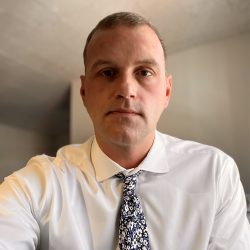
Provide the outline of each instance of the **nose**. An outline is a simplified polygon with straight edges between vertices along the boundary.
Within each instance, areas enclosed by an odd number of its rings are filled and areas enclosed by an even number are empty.
[[[117,98],[132,99],[136,98],[137,88],[137,84],[136,79],[134,79],[133,75],[128,74],[124,74],[117,79],[116,88],[116,96]]]

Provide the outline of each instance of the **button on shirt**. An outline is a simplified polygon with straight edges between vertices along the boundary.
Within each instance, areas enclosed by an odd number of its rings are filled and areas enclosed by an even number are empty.
[[[118,249],[118,233],[123,181],[115,176],[119,171],[126,175],[130,175],[142,170],[138,178],[136,191],[142,205],[147,222],[151,248],[153,250],[229,250],[250,250],[250,229],[246,214],[246,205],[244,193],[235,162],[227,155],[215,148],[192,142],[182,140],[156,132],[154,143],[147,156],[139,166],[131,171],[127,171],[109,158],[101,151],[94,137],[81,145],[69,145],[59,150],[55,158],[44,155],[32,158],[24,168],[7,177],[0,187],[0,249],[8,249],[29,250],[33,249],[48,250],[107,250]]]

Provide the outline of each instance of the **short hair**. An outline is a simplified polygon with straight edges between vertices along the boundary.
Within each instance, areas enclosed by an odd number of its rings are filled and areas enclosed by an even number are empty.
[[[158,31],[155,26],[148,21],[148,20],[136,13],[130,12],[118,12],[107,16],[100,21],[90,33],[87,38],[83,53],[84,65],[86,58],[87,48],[93,36],[97,31],[102,30],[106,30],[114,28],[118,26],[136,27],[145,25],[149,27],[154,31],[158,38],[161,44],[163,51],[165,59],[166,59],[166,47]]]

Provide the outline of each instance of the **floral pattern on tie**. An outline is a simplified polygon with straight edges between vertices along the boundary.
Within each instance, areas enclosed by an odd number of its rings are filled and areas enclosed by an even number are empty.
[[[118,173],[120,174],[116,175],[124,180],[123,195],[123,202],[121,210],[120,224],[119,229],[119,246],[121,250],[149,250],[150,248],[149,241],[149,237],[147,229],[147,226],[144,214],[141,205],[140,201],[135,192],[136,187],[137,177],[141,171],[140,171],[135,174],[125,177],[122,173]]]

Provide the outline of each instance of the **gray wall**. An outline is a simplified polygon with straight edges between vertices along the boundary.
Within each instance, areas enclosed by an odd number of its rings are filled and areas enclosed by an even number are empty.
[[[32,131],[4,124],[0,124],[0,183],[2,182],[4,177],[10,174],[14,171],[25,166],[26,162],[33,156],[39,154],[48,153],[50,147],[50,143],[49,139],[45,136]]]
[[[168,71],[172,73],[174,78],[174,88],[171,103],[167,112],[163,115],[158,127],[162,131],[183,138],[200,142],[218,147],[233,157],[238,165],[244,187],[246,192],[250,193],[250,97],[250,33],[194,48],[168,56]]]

